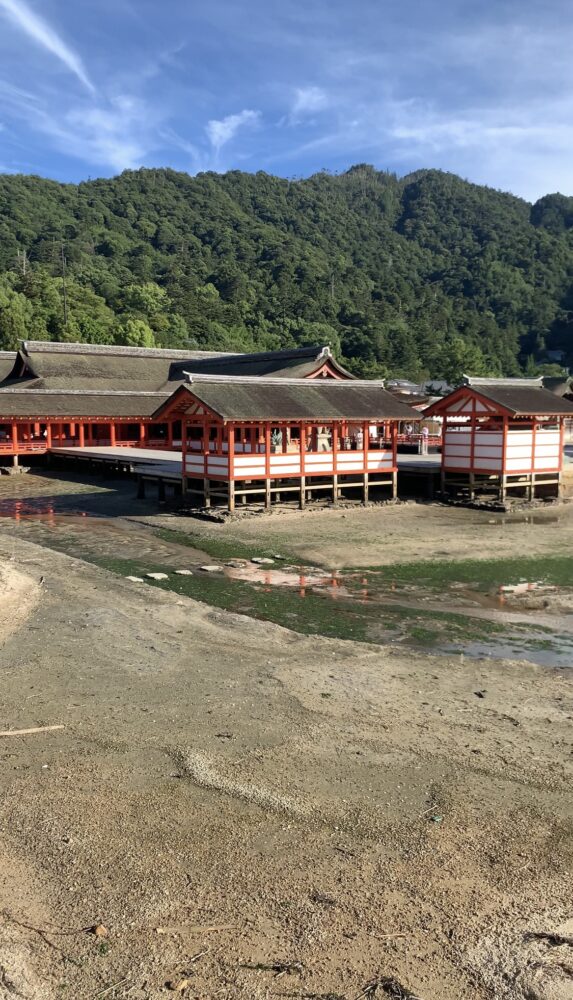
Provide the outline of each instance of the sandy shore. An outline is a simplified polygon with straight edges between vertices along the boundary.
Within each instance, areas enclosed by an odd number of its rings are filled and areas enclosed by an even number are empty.
[[[282,547],[301,558],[335,569],[359,566],[363,567],[431,559],[503,558],[518,555],[540,555],[573,550],[573,503],[542,506],[505,515],[434,504],[398,503],[394,505],[376,505],[366,508],[358,506],[351,509],[309,508],[304,512],[292,509],[283,509],[267,514],[246,516],[214,528],[193,519],[177,518],[177,528],[228,540],[235,539],[254,546],[266,543],[280,551]],[[156,516],[153,521],[173,526],[173,518]]]
[[[62,730],[1,742],[0,997],[46,1000],[104,995],[149,1000],[169,995],[165,983],[189,982],[182,996],[231,1000],[288,997],[352,1000],[359,996],[393,996],[382,984],[395,980],[424,1000],[571,1000],[571,947],[526,935],[566,930],[572,914],[573,812],[571,733],[573,698],[570,677],[524,663],[472,661],[303,636],[129,581],[25,541],[0,534],[0,565],[11,565],[6,585],[46,578],[16,630],[2,639],[0,683],[1,729],[64,723]],[[474,524],[441,537],[452,511],[404,506],[384,510],[385,538],[378,536],[372,562],[418,555],[464,555],[487,531]],[[344,519],[336,512],[307,516],[300,548],[336,560],[362,561],[383,520],[368,510]],[[506,551],[531,544],[528,523],[503,527]],[[286,517],[268,536],[293,539],[296,527]],[[262,520],[236,528],[242,540],[261,530]],[[104,939],[85,931],[100,922],[109,930]],[[551,545],[552,522],[537,545]],[[566,509],[562,543],[572,530]],[[496,534],[490,551],[502,554]]]

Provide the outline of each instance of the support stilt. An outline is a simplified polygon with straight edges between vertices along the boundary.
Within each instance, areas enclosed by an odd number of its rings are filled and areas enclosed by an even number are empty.
[[[271,481],[268,477],[265,481],[265,501],[264,501],[266,509],[270,509],[271,505]]]
[[[301,510],[304,509],[306,502],[306,479],[304,476],[300,478],[300,489],[299,506]]]
[[[228,484],[228,510],[231,512],[235,510],[235,484],[233,480],[230,480]]]
[[[473,472],[469,472],[469,498],[472,502],[475,497],[475,477]]]
[[[398,485],[398,474],[395,470],[392,474],[392,499],[397,499],[398,491],[397,487]],[[427,477],[430,479],[432,477]]]
[[[333,488],[332,501],[334,505],[337,505],[339,499],[338,482],[338,477],[335,473],[333,476]]]
[[[369,474],[366,472],[363,477],[363,500],[364,504],[367,504],[369,500]]]
[[[210,481],[208,478],[204,478],[203,482],[204,484],[204,505],[207,509],[211,507],[210,485]]]

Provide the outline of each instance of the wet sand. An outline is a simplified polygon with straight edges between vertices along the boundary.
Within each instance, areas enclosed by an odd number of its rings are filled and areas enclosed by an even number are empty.
[[[289,997],[353,1000],[374,982],[392,978],[424,1000],[571,1000],[570,947],[527,938],[528,933],[564,931],[572,915],[573,813],[571,736],[573,693],[568,675],[517,661],[494,663],[301,635],[125,579],[34,543],[34,523],[23,521],[15,532],[0,530],[0,563],[33,582],[40,598],[0,646],[1,729],[64,723],[64,730],[0,742],[0,998],[92,998],[118,983],[106,996],[153,1000],[169,995],[165,983],[189,980],[185,997],[231,1000]],[[410,535],[419,531],[419,508],[405,505],[394,522],[396,552],[408,551]],[[317,532],[331,539],[330,559],[348,544],[347,520],[327,510]],[[450,551],[461,551],[479,527],[458,517],[451,528]],[[362,510],[356,536],[395,508]],[[509,525],[519,551],[529,544],[528,524]],[[109,931],[104,940],[85,930],[101,921]],[[436,556],[441,517],[431,515]],[[118,519],[115,544],[129,533]],[[149,505],[141,516],[159,519]],[[283,538],[295,534],[286,521]]]

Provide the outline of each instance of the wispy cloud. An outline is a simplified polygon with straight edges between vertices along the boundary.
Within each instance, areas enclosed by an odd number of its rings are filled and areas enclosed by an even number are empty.
[[[206,132],[210,142],[217,154],[223,146],[232,140],[240,129],[246,126],[254,127],[261,121],[261,112],[259,111],[244,109],[240,113],[227,116],[220,120],[209,120],[206,127]]]
[[[53,146],[66,154],[95,165],[119,171],[141,166],[147,155],[161,144],[160,136],[162,120],[161,111],[140,99],[120,95],[99,103],[81,102],[59,112],[24,92],[11,90],[0,80],[0,91],[6,108],[10,110],[12,118],[16,116],[33,130],[49,138]]]
[[[0,0],[0,9],[10,21],[20,29],[35,42],[58,58],[82,83],[90,92],[94,93],[95,89],[85,70],[80,57],[72,50],[50,25],[33,11],[21,0]]]
[[[292,116],[297,119],[309,114],[313,114],[326,108],[329,102],[326,92],[321,88],[317,86],[307,86],[309,87],[296,88],[292,109]]]

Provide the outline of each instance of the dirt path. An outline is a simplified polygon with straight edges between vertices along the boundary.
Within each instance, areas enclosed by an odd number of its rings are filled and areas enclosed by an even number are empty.
[[[573,699],[569,678],[522,663],[487,664],[302,636],[125,580],[57,553],[0,533],[0,563],[15,555],[17,572],[34,580],[45,577],[38,607],[1,646],[0,700],[5,728],[62,723],[66,729],[0,743],[0,998],[90,998],[121,982],[106,995],[151,1000],[165,996],[165,982],[189,979],[186,997],[246,1000],[279,996],[353,999],[377,978],[393,977],[425,1000],[570,999],[570,949],[523,938],[528,931],[554,931],[570,918],[573,829],[571,730]],[[101,921],[110,931],[105,939],[84,931]]]

